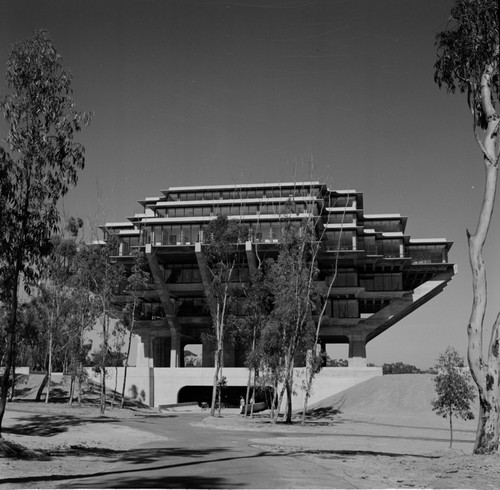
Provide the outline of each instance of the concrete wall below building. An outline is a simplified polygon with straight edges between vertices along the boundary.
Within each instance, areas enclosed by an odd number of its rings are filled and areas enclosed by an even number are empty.
[[[200,368],[196,367],[182,368],[163,368],[129,367],[127,373],[127,380],[125,393],[128,397],[139,400],[148,405],[156,407],[179,402],[179,392],[186,387],[211,387],[213,382],[214,368]],[[382,375],[382,369],[377,367],[356,366],[358,367],[331,367],[323,368],[315,377],[309,405],[342,391],[373,377]],[[243,396],[248,378],[248,371],[244,368],[224,368],[223,373],[227,380],[227,386],[232,388],[241,387]],[[303,404],[304,394],[302,387],[304,379],[304,369],[297,368],[295,371],[294,388],[295,393],[293,402],[294,408],[298,408]],[[115,385],[115,377],[117,376],[117,391],[121,392],[124,368],[108,368],[107,387],[112,390]],[[89,374],[95,382],[99,383],[99,375],[89,370]],[[205,401],[201,399],[197,402]]]

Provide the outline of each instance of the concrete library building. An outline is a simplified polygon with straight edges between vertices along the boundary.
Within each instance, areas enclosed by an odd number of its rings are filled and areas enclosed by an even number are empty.
[[[160,197],[148,197],[139,201],[144,212],[127,218],[126,222],[106,223],[102,228],[105,242],[113,235],[120,239],[115,258],[129,268],[133,262],[133,250],[145,251],[151,282],[143,291],[135,293],[139,300],[135,319],[134,336],[127,377],[127,393],[153,406],[195,401],[210,401],[209,391],[213,381],[213,347],[204,334],[212,330],[212,318],[207,295],[208,286],[203,247],[203,235],[209,222],[221,214],[244,224],[249,228],[248,238],[237,247],[243,264],[232,277],[236,288],[248,281],[261,257],[277,257],[286,207],[286,220],[296,221],[298,226],[313,215],[320,247],[316,260],[318,288],[332,281],[332,270],[336,273],[320,328],[320,347],[327,352],[329,344],[346,344],[348,367],[324,367],[317,376],[311,399],[312,403],[375,376],[381,375],[381,367],[367,367],[366,357],[367,344],[442,291],[455,273],[455,267],[447,259],[452,243],[442,238],[415,239],[405,233],[407,218],[397,214],[366,214],[364,206],[363,194],[354,190],[334,190],[319,182],[290,182],[257,184],[172,187],[162,191]],[[243,395],[249,372],[244,366],[245,352],[229,341],[225,347],[223,374],[234,397],[239,391]],[[122,287],[115,299],[115,307],[123,308],[132,298]],[[300,384],[303,368],[296,366],[297,402],[302,399]],[[118,369],[118,378],[123,377],[123,369]]]

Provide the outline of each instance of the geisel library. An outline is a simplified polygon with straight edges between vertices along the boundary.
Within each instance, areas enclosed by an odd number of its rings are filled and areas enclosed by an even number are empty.
[[[321,251],[318,257],[319,281],[328,285],[334,265],[337,261],[337,275],[328,300],[327,312],[321,326],[320,337],[323,350],[329,344],[348,344],[349,367],[323,369],[316,378],[312,402],[328,396],[381,373],[381,368],[366,366],[367,344],[442,291],[455,273],[454,265],[448,262],[448,252],[452,244],[444,239],[413,239],[405,233],[406,219],[398,214],[366,214],[362,193],[352,190],[332,190],[320,182],[279,183],[174,187],[161,191],[162,196],[140,200],[145,212],[128,218],[126,223],[108,223],[102,227],[106,240],[111,234],[119,237],[118,260],[131,266],[133,249],[141,248],[146,254],[151,274],[151,285],[141,293],[134,331],[136,335],[129,364],[128,393],[139,397],[152,406],[182,402],[208,400],[213,377],[213,348],[204,338],[203,333],[210,331],[212,323],[209,306],[206,300],[207,280],[202,242],[205,226],[219,214],[249,225],[250,238],[238,246],[247,267],[240,268],[234,278],[236,286],[245,282],[256,268],[257,256],[277,256],[280,239],[283,206],[293,204],[293,215],[286,217],[301,223],[313,213],[322,242]],[[246,386],[248,373],[244,366],[244,353],[229,342],[225,349],[224,372],[233,397]],[[201,367],[184,367],[184,350],[201,352]],[[118,309],[132,299],[124,294],[115,298]],[[296,376],[299,386],[301,371],[299,367]],[[296,397],[301,399],[300,388]]]

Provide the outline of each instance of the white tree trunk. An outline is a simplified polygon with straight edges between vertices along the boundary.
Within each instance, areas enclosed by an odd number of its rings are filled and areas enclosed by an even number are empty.
[[[499,439],[500,407],[499,396],[499,317],[493,326],[487,360],[483,356],[483,327],[487,301],[487,286],[485,265],[482,250],[485,243],[493,211],[497,184],[498,170],[498,152],[497,143],[498,117],[491,102],[491,93],[490,89],[492,66],[482,76],[481,91],[482,109],[489,123],[482,139],[478,141],[483,151],[486,176],[484,195],[477,227],[474,235],[468,234],[469,256],[472,273],[473,299],[473,304],[467,330],[468,334],[468,359],[472,376],[478,388],[480,408],[478,427],[474,449],[474,453],[492,453],[498,451]]]

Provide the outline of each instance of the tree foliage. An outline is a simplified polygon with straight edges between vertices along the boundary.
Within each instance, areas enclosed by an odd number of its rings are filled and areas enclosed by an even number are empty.
[[[445,352],[440,355],[435,366],[437,374],[434,378],[434,381],[437,398],[431,402],[433,411],[445,418],[449,418],[450,428],[450,448],[452,447],[453,439],[453,417],[469,420],[475,418],[470,405],[476,397],[476,393],[471,383],[471,377],[469,372],[465,367],[465,363],[463,358],[452,347],[448,347]]]
[[[6,81],[10,94],[1,99],[0,108],[9,128],[5,141],[6,145],[0,148],[0,275],[0,299],[7,309],[8,321],[5,336],[5,371],[2,379],[0,398],[0,429],[4,413],[8,382],[11,367],[17,319],[18,289],[21,279],[27,289],[38,280],[44,265],[43,260],[51,251],[50,237],[56,232],[59,220],[58,199],[77,183],[77,172],[84,167],[84,148],[73,138],[90,120],[90,115],[76,111],[71,89],[71,76],[63,67],[61,58],[47,32],[38,30],[32,38],[14,45],[8,59]]]
[[[422,371],[413,365],[407,364],[399,361],[395,363],[383,363],[382,370],[384,375],[395,374],[418,374]]]
[[[436,36],[436,44],[438,48],[438,58],[435,65],[435,73],[434,78],[439,87],[445,86],[449,92],[453,93],[457,90],[462,93],[467,92],[468,102],[477,125],[486,130],[488,115],[482,106],[481,80],[487,70],[491,69],[491,75],[494,79],[490,87],[492,100],[498,100],[499,95],[498,72],[497,59],[499,54],[498,49],[498,3],[493,0],[459,0],[451,10],[449,22],[447,28]]]

